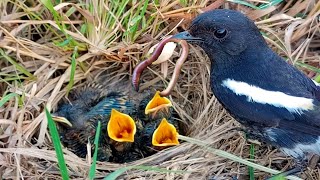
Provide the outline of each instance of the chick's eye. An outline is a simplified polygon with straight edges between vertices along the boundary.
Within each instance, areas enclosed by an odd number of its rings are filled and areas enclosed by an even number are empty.
[[[219,39],[223,39],[225,36],[226,38],[226,36],[228,33],[227,29],[221,28],[214,31],[214,36]]]

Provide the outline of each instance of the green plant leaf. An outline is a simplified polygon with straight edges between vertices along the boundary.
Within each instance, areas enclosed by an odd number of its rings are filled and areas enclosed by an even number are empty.
[[[3,49],[0,48],[0,55],[4,58],[15,67],[18,71],[22,73],[28,77],[29,77],[30,80],[36,80],[36,78],[33,74],[32,75],[29,71],[19,64],[17,62],[7,55],[6,54],[3,50]]]
[[[94,142],[95,148],[94,152],[92,166],[91,164],[89,175],[89,179],[92,180],[95,178],[96,165],[97,159],[98,150],[99,142],[100,135],[101,129],[101,123],[102,122],[98,121],[98,125],[96,129],[96,132]]]
[[[279,174],[282,172],[275,170],[271,169],[255,163],[249,161],[241,158],[239,157],[222,150],[209,147],[207,144],[202,141],[192,138],[180,135],[179,134],[179,139],[185,141],[198,145],[202,147],[208,151],[221,157],[223,157],[231,160],[235,162],[241,163],[248,166],[252,167],[259,170],[273,174]],[[294,176],[288,176],[285,178],[292,180],[302,180],[301,178]]]
[[[142,17],[146,16],[145,15],[145,11],[146,13],[147,6],[149,2],[149,0],[146,0],[139,15],[133,18],[132,21],[129,25],[134,23],[134,24],[130,29],[131,34],[130,36],[132,41],[133,41],[137,38],[135,36],[141,21]]]
[[[300,62],[296,62],[295,65],[297,65],[301,67],[303,67],[314,72],[319,73],[320,73],[320,69],[310,65]]]
[[[255,149],[254,144],[250,144],[250,159],[253,160],[254,160],[254,155],[255,151],[254,153]],[[254,175],[254,168],[250,166],[249,167],[249,176],[250,180],[255,180]]]
[[[239,4],[250,7],[254,9],[260,9],[260,8],[252,4],[242,0],[227,0],[227,1]]]
[[[320,75],[317,75],[317,76],[314,80],[318,83],[320,83]]]
[[[60,16],[58,12],[54,9],[54,5],[53,5],[51,0],[40,0],[44,5],[51,13],[52,14],[55,21],[58,26],[60,31],[64,34],[67,40],[62,41],[64,42],[58,43],[56,43],[60,46],[65,45],[63,44],[70,43],[67,45],[71,45],[71,47],[76,46],[78,43],[70,36],[69,35],[65,30],[67,29],[66,25],[63,22],[63,17]]]
[[[54,5],[53,5],[51,0],[40,0],[44,5],[51,13],[52,14],[54,19],[58,26],[61,31],[66,35],[65,31],[65,27],[64,24],[60,23],[63,21],[61,21],[62,17],[60,17],[60,16],[54,8]]]
[[[76,68],[76,57],[78,56],[77,47],[76,45],[74,48],[74,49],[71,60],[70,78],[69,82],[67,86],[67,95],[68,95],[72,88],[74,84],[74,79]]]
[[[179,0],[180,4],[184,5],[182,6],[187,6],[188,4],[187,5],[187,0]]]
[[[277,5],[278,4],[282,2],[284,0],[272,0],[268,3],[266,3],[259,6],[260,9],[265,9],[271,6]]]
[[[56,153],[58,161],[58,163],[60,170],[61,175],[63,180],[69,180],[69,177],[67,167],[64,158],[60,141],[59,135],[55,124],[49,111],[45,107],[46,118],[47,116],[49,129],[53,143]]]
[[[1,98],[0,103],[0,107],[1,107],[12,98],[18,95],[15,93],[10,93]]]
[[[149,166],[128,166],[126,167],[120,168],[115,171],[111,173],[103,179],[106,180],[115,180],[122,174],[131,169],[139,169],[149,171],[155,171],[165,173],[180,173],[178,174],[193,173],[189,171],[170,170],[169,170],[161,168],[157,168]]]

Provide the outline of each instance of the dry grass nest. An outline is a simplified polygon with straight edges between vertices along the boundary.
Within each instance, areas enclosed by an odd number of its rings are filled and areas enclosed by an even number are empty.
[[[196,14],[219,7],[240,10],[253,19],[264,34],[270,46],[288,61],[302,70],[311,77],[316,77],[319,66],[320,39],[319,28],[320,1],[314,0],[285,1],[262,8],[254,9],[245,5],[222,0],[189,2],[174,0],[161,0],[158,4],[150,1],[133,37],[125,33],[130,30],[130,23],[125,23],[126,18],[132,21],[135,12],[139,12],[136,8],[141,8],[144,2],[133,1],[125,5],[126,10],[121,14],[113,14],[113,3],[106,0],[100,0],[95,3],[87,1],[95,11],[80,3],[75,5],[74,1],[55,6],[55,10],[62,19],[55,21],[50,11],[37,1],[15,1],[1,0],[0,5],[0,99],[11,93],[16,93],[0,107],[0,177],[7,179],[39,179],[46,178],[59,179],[60,175],[55,154],[47,127],[47,121],[44,111],[46,106],[51,112],[55,110],[60,99],[66,95],[71,72],[71,62],[74,47],[78,46],[73,89],[95,79],[102,73],[108,71],[112,82],[112,76],[126,74],[131,75],[133,67],[140,61],[145,59],[149,48],[167,35],[174,33],[180,28],[185,29]],[[243,133],[234,129],[240,125],[230,117],[220,105],[212,94],[209,81],[210,63],[203,51],[197,47],[190,46],[190,53],[180,75],[178,83],[170,97],[182,120],[189,125],[189,136],[200,140],[214,147],[244,158],[249,158],[250,142],[246,140]],[[185,142],[177,146],[166,149],[146,158],[127,164],[118,164],[98,162],[96,177],[102,178],[112,171],[124,166],[133,165],[148,165],[173,170],[183,170],[188,172],[181,174],[139,170],[129,170],[120,177],[124,179],[226,179],[237,176],[241,179],[248,179],[248,167],[228,160],[207,152],[204,148]],[[179,55],[179,48],[167,63],[151,66],[142,77],[141,89],[150,87],[161,90],[165,88],[173,70],[175,61]],[[292,167],[293,161],[278,150],[263,144],[254,144],[255,150],[254,162],[274,169],[283,170]],[[71,179],[85,179],[88,175],[91,159],[82,159],[63,148]],[[301,178],[320,179],[318,167],[305,171]],[[102,18],[105,11],[115,17],[116,23],[110,25]],[[255,171],[255,177],[260,179],[270,175],[260,171]],[[258,6],[266,3],[253,0],[243,2]],[[59,21],[66,26],[64,31],[59,30]],[[67,38],[73,39],[77,44],[65,43]],[[86,34],[80,30],[86,24]]]

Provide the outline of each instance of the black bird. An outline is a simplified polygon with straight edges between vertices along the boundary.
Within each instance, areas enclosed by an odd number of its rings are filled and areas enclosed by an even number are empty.
[[[305,160],[307,154],[312,153],[320,155],[320,89],[319,85],[295,68],[289,64],[269,47],[253,21],[249,19],[241,13],[233,10],[220,9],[206,12],[195,18],[188,30],[175,35],[171,38],[183,39],[200,46],[205,52],[211,60],[211,72],[210,76],[211,88],[215,96],[228,112],[238,121],[247,128],[249,132],[260,139],[280,148],[284,152],[300,161]]]

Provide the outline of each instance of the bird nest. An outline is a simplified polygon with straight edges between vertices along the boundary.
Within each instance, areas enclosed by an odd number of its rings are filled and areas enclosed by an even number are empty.
[[[25,4],[13,3],[6,1],[0,2],[0,9],[6,9],[0,13],[0,47],[1,59],[0,64],[1,74],[0,98],[9,98],[0,108],[0,176],[6,179],[36,177],[61,178],[55,153],[47,126],[48,124],[44,110],[46,106],[51,113],[56,109],[59,101],[67,95],[72,69],[72,59],[74,46],[70,48],[58,43],[60,39],[56,37],[56,33],[65,38],[70,36],[80,42],[75,66],[73,88],[76,88],[94,80],[107,72],[106,81],[113,82],[116,75],[131,76],[133,68],[139,61],[144,60],[149,49],[168,33],[177,26],[186,28],[192,17],[201,12],[200,7],[207,7],[201,10],[206,10],[221,6],[241,10],[254,19],[261,30],[265,33],[267,41],[281,56],[287,57],[293,63],[300,66],[311,76],[315,75],[313,66],[318,67],[319,61],[319,33],[319,25],[317,21],[319,2],[315,1],[304,1],[296,4],[282,3],[258,10],[249,9],[243,5],[237,5],[219,0],[212,4],[206,1],[196,4],[186,4],[184,10],[178,1],[171,1],[161,2],[158,7],[159,14],[152,12],[154,4],[149,4],[146,13],[148,17],[154,16],[153,22],[133,40],[124,38],[121,40],[115,31],[124,32],[123,27],[116,26],[108,32],[115,36],[107,42],[102,42],[106,35],[97,30],[87,37],[80,36],[77,28],[70,27],[65,33],[66,37],[57,29],[46,32],[51,27],[58,28],[55,21],[44,21],[52,18],[47,10],[41,16],[42,20],[20,20],[25,17],[16,8],[25,13],[39,11],[44,8],[42,4],[29,8]],[[280,170],[288,169],[293,165],[293,161],[277,150],[263,144],[246,140],[243,132],[238,131],[239,124],[230,117],[214,97],[210,89],[210,62],[202,50],[198,47],[190,46],[189,56],[183,67],[177,84],[169,97],[172,101],[174,108],[178,113],[182,121],[188,125],[188,136],[198,139],[210,146],[253,161],[264,166]],[[235,175],[242,179],[249,179],[248,167],[233,161],[218,156],[209,152],[204,148],[188,142],[184,142],[179,145],[160,151],[153,155],[130,163],[120,164],[105,162],[97,162],[96,178],[101,178],[122,167],[143,165],[161,168],[169,170],[183,170],[185,173],[163,172],[134,169],[128,170],[120,176],[124,179],[138,179],[142,178],[153,179],[230,179]],[[164,89],[171,78],[175,62],[181,52],[177,48],[170,60],[160,65],[154,65],[144,72],[140,89],[152,88],[158,90]],[[92,157],[80,158],[67,149],[63,149],[64,155],[71,179],[82,179],[88,177]],[[84,18],[93,23],[101,16],[80,11],[81,7],[71,4],[72,7],[80,8],[78,14],[64,22],[77,26],[83,22],[80,17]],[[310,179],[318,179],[319,169],[305,171],[302,177]],[[56,7],[61,15],[70,8],[67,4]],[[260,179],[271,175],[257,170],[253,174]],[[109,1],[98,1],[103,5],[107,6]],[[254,149],[254,157],[250,157],[250,150]],[[296,16],[301,12],[305,12],[302,18]],[[182,18],[186,19],[183,23],[179,22]],[[126,5],[137,8],[131,4]]]

